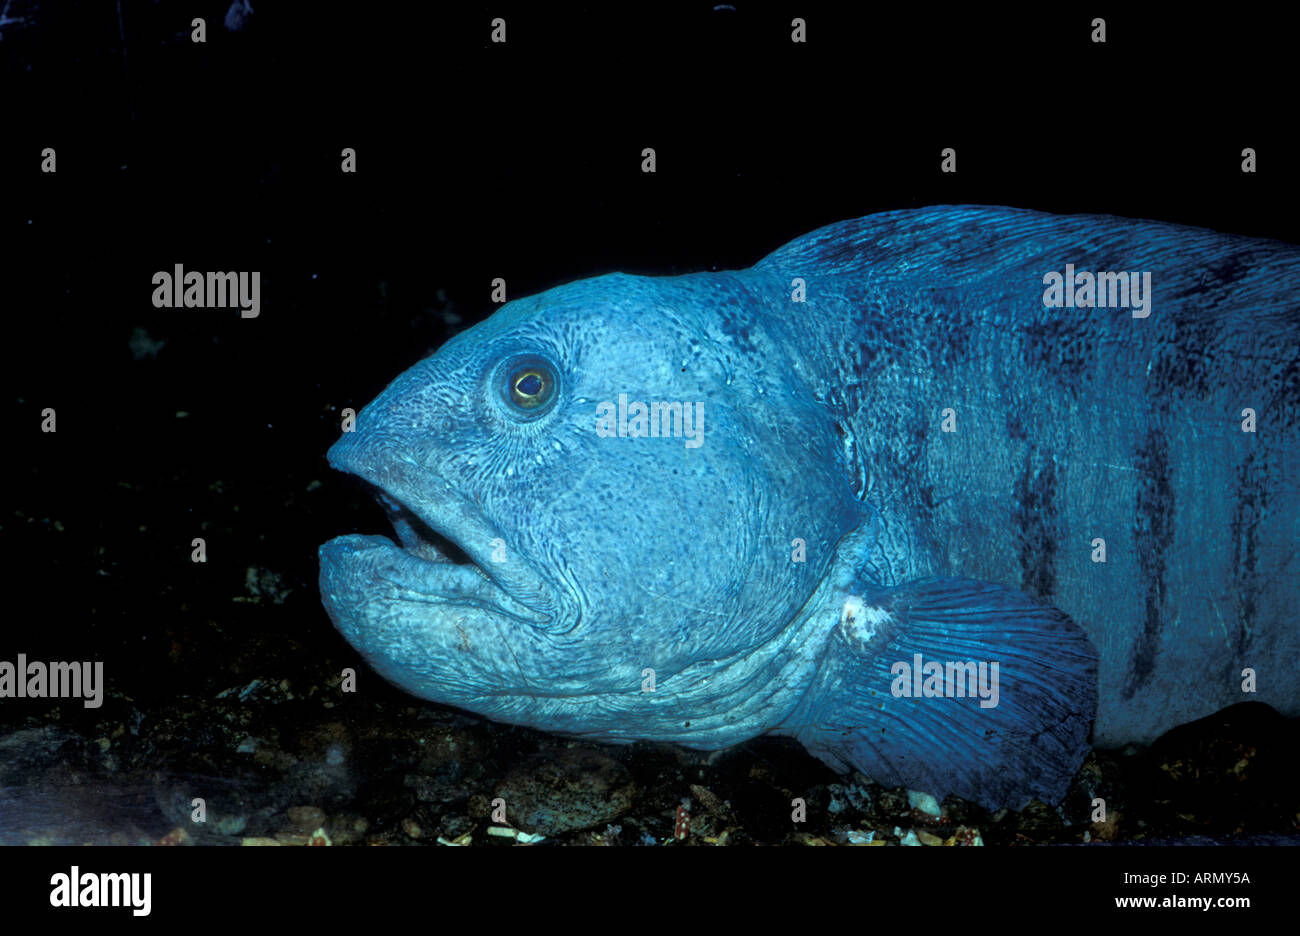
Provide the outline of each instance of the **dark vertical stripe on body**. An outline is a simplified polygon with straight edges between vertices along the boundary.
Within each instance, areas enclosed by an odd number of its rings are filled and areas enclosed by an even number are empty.
[[[1058,479],[1055,462],[1035,448],[1027,452],[1022,472],[1014,489],[1015,520],[1019,533],[1019,556],[1024,590],[1040,598],[1050,597],[1055,591],[1055,564],[1058,536],[1056,495]],[[1017,427],[1009,425],[1007,430],[1014,436]]]
[[[1231,529],[1233,548],[1233,570],[1236,599],[1237,623],[1233,649],[1237,660],[1242,658],[1254,633],[1258,607],[1259,579],[1257,568],[1259,540],[1259,524],[1267,505],[1266,488],[1261,477],[1262,471],[1256,464],[1256,455],[1252,453],[1246,457],[1238,468],[1236,497],[1233,513]]]
[[[1141,628],[1133,647],[1128,680],[1123,690],[1123,697],[1128,700],[1150,679],[1160,644],[1166,588],[1165,580],[1167,553],[1173,542],[1175,500],[1173,491],[1167,438],[1161,429],[1152,429],[1135,455],[1135,465],[1139,471],[1134,534],[1140,582],[1145,585],[1145,606]]]

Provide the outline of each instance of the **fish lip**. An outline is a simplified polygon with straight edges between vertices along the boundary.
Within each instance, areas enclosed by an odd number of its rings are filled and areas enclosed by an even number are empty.
[[[559,612],[553,587],[509,547],[505,549],[503,561],[494,561],[497,545],[507,541],[464,497],[448,496],[435,505],[418,490],[440,484],[449,487],[434,471],[391,449],[362,458],[355,457],[346,437],[328,451],[330,465],[371,484],[391,517],[400,543],[384,537],[391,547],[409,559],[385,566],[389,572],[401,577],[401,584],[428,599],[477,605],[538,625],[550,624]],[[470,564],[455,563],[411,529],[402,530],[394,518],[408,513],[461,551],[470,560]],[[325,546],[331,546],[349,538],[340,536]]]
[[[474,608],[529,624],[544,625],[550,620],[547,616],[519,602],[498,586],[474,564],[455,563],[445,559],[431,560],[383,535],[347,534],[328,541],[319,548],[322,564],[329,573],[336,574],[346,569],[356,571],[365,582],[358,587],[354,580],[353,591],[373,591],[382,582],[393,601]]]

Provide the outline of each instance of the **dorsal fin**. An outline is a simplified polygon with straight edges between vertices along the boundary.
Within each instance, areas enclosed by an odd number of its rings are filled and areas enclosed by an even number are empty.
[[[1107,264],[1098,269],[1133,269],[1136,263],[1161,275],[1161,293],[1167,297],[1202,289],[1231,296],[1232,312],[1248,306],[1260,314],[1284,312],[1290,317],[1300,315],[1293,282],[1300,277],[1300,247],[1276,241],[1247,238],[1165,223],[1095,215],[1055,215],[1009,207],[962,205],[891,211],[831,224],[788,243],[757,263],[755,270],[793,276],[856,275],[875,282],[930,275],[939,283],[955,284],[1025,272],[1060,270],[1065,262]]]

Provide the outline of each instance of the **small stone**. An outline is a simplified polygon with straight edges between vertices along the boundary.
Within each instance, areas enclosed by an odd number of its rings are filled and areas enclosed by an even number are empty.
[[[730,818],[730,811],[726,803],[708,789],[698,784],[691,784],[690,789],[693,797],[697,799],[707,812],[715,817],[724,821]]]
[[[961,824],[949,839],[945,841],[943,845],[956,846],[973,846],[978,847],[984,844],[978,828],[969,827]]]
[[[906,794],[899,790],[881,790],[876,798],[876,808],[875,815],[883,819],[906,816],[910,810]]]
[[[601,752],[580,748],[564,748],[529,757],[512,769],[498,788],[497,795],[505,799],[507,815],[512,823],[523,830],[550,836],[607,824],[630,810],[637,791],[635,781],[619,762]]]
[[[175,827],[156,843],[161,846],[177,846],[192,845],[193,841],[187,830],[182,827]]]
[[[909,805],[914,809],[924,814],[937,818],[941,815],[940,805],[933,795],[920,791],[909,791],[907,795]]]
[[[1064,824],[1056,810],[1038,800],[1034,799],[1029,801],[1016,817],[1014,828],[1015,832],[1035,841],[1043,840],[1062,830]]]
[[[1089,830],[1093,839],[1105,842],[1114,841],[1117,837],[1124,814],[1117,810],[1112,809],[1107,811],[1105,820],[1091,823]]]

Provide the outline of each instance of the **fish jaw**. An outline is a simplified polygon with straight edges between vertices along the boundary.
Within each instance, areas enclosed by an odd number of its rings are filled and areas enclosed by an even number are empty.
[[[320,548],[320,589],[325,608],[338,630],[383,677],[417,696],[477,710],[485,693],[527,693],[528,679],[509,658],[510,647],[524,639],[537,622],[526,619],[529,611],[492,583],[477,567],[421,556],[383,536],[353,534],[332,539]]]
[[[399,443],[360,432],[345,434],[329,451],[327,457],[333,468],[355,475],[375,486],[391,516],[396,512],[416,520],[463,551],[480,574],[496,585],[504,604],[522,618],[542,624],[556,619],[562,610],[558,593],[507,540],[504,533],[494,528],[470,500],[458,494],[429,467],[415,462]],[[435,561],[446,559],[429,540],[414,541],[408,536],[403,545],[417,555],[428,555]],[[399,534],[409,532],[412,526],[394,521]],[[515,605],[524,605],[524,612],[518,612]]]
[[[324,605],[335,626],[379,674],[414,695],[510,721],[519,716],[508,699],[533,695],[548,631],[565,620],[569,612],[551,586],[466,497],[460,496],[430,468],[416,463],[401,443],[385,433],[360,431],[345,434],[327,453],[332,466],[372,484],[391,519],[399,541],[384,536],[352,534],[335,538],[320,547],[320,589]]]
[[[548,633],[542,621],[525,619],[523,606],[513,605],[475,568],[418,556],[382,536],[352,534],[335,538],[320,547],[320,590],[326,610],[340,632],[378,674],[417,697],[462,708],[495,720],[601,742],[666,741],[701,750],[718,750],[771,730],[794,710],[811,679],[825,636],[816,620],[807,619],[781,633],[776,645],[721,660],[700,661],[676,672],[660,671],[647,689],[644,669],[621,658],[619,644]]]

